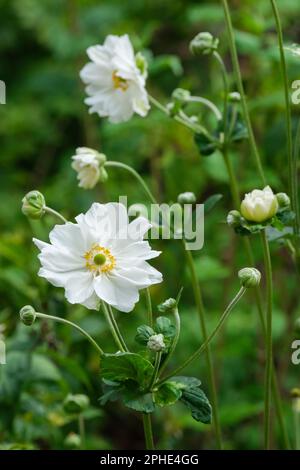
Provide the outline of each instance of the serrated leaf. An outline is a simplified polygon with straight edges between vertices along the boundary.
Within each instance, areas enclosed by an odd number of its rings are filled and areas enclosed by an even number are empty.
[[[183,390],[181,400],[191,411],[192,417],[197,421],[207,424],[211,423],[211,417],[212,413],[211,406],[204,392],[200,388],[193,387]]]
[[[116,382],[124,382],[130,380],[135,381],[141,387],[145,387],[153,373],[153,365],[148,360],[137,354],[125,352],[127,353],[107,354],[102,358],[101,367],[101,372],[102,378],[108,380]]]
[[[122,397],[122,400],[125,406],[139,412],[150,413],[154,411],[155,407],[151,393],[142,394],[132,390],[125,390]]]
[[[162,406],[172,405],[180,399],[182,395],[182,392],[180,388],[177,383],[172,381],[167,381],[169,382],[164,382],[154,394],[154,400],[157,405]]]
[[[164,316],[161,316],[156,319],[155,325],[155,329],[156,333],[160,333],[164,335],[166,338],[170,339],[174,337],[176,333],[176,329],[169,318]]]
[[[177,386],[179,386],[182,388],[187,388],[200,387],[201,385],[201,380],[197,378],[193,377],[181,376],[174,376],[176,377],[172,377],[172,381],[177,383]]]

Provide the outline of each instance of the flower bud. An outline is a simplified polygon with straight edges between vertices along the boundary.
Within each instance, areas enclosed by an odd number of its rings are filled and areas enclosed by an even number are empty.
[[[196,201],[196,195],[192,192],[186,192],[179,194],[177,198],[177,202],[182,205],[187,204],[194,204]]]
[[[89,398],[85,395],[81,394],[68,394],[64,401],[63,406],[66,413],[73,414],[81,413],[84,410],[89,406],[90,402]]]
[[[241,204],[241,213],[244,218],[249,221],[259,223],[264,222],[273,217],[277,212],[278,208],[278,204],[277,199],[272,190],[268,185],[263,190],[259,190],[255,189],[250,193],[246,194]]]
[[[67,448],[74,449],[79,449],[81,446],[81,439],[79,435],[75,433],[71,432],[66,437],[64,443]]]
[[[172,98],[176,101],[185,102],[190,98],[190,91],[180,88],[178,88],[174,90],[172,94]]]
[[[238,272],[238,276],[240,280],[242,286],[248,288],[255,287],[259,285],[261,278],[261,273],[255,268],[249,268],[247,267],[242,269]]]
[[[239,92],[232,92],[228,94],[228,98],[230,102],[235,103],[239,103],[241,99],[241,96]]]
[[[241,216],[240,212],[236,210],[233,210],[229,212],[227,216],[227,223],[229,226],[234,228],[239,226],[241,221]]]
[[[36,318],[36,312],[34,308],[30,305],[25,305],[27,306],[22,307],[19,313],[21,321],[22,321],[24,325],[29,326],[31,326],[34,322]]]
[[[100,166],[99,173],[99,182],[104,183],[106,182],[108,178],[108,174],[105,168],[102,166],[101,168]]]
[[[142,53],[140,52],[138,52],[135,57],[135,59],[136,65],[139,70],[140,71],[142,76],[146,79],[148,75],[148,63],[146,59]]]
[[[218,38],[214,38],[212,34],[208,32],[201,32],[196,35],[194,39],[190,42],[190,48],[191,52],[195,55],[203,54],[205,55],[210,54],[218,48],[219,40]]]
[[[158,310],[162,313],[165,313],[172,310],[177,307],[177,303],[176,299],[172,298],[170,298],[166,300],[158,306]]]
[[[107,178],[107,173],[104,167],[106,160],[106,156],[93,149],[85,147],[80,147],[76,149],[76,154],[72,158],[72,162],[71,166],[77,173],[77,178],[79,181],[79,187],[86,189],[92,189],[99,181],[104,182]]]
[[[35,190],[28,192],[22,200],[22,210],[23,214],[30,218],[35,219],[40,219],[45,213],[45,209],[46,205],[45,200],[43,194],[36,190]]]
[[[289,196],[285,193],[277,193],[276,196],[278,204],[280,208],[289,208],[291,204]]]
[[[150,351],[155,352],[159,352],[164,350],[165,348],[164,338],[163,334],[159,333],[159,334],[152,335],[149,339],[147,343],[147,347]]]

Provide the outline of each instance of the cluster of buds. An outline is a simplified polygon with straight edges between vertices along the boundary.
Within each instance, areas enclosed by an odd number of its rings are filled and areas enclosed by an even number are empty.
[[[163,351],[166,347],[163,334],[159,333],[159,334],[152,335],[149,339],[147,343],[147,347],[150,351],[155,352],[159,352]]]

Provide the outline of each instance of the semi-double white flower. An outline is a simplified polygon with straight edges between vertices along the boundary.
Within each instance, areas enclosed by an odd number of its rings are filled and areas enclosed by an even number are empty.
[[[61,225],[56,225],[49,235],[50,244],[36,239],[32,240],[40,250],[39,258],[42,266],[39,271],[39,275],[45,278],[55,286],[64,288],[67,300],[73,304],[81,304],[90,309],[98,309],[102,300],[119,310],[125,312],[131,311],[139,298],[139,290],[162,281],[162,274],[151,266],[147,261],[158,256],[160,252],[152,250],[148,242],[143,239],[145,234],[151,226],[147,219],[140,217],[129,223],[126,207],[119,203],[112,203],[104,204],[94,203],[86,213],[78,215],[75,219],[76,223],[68,223]]]
[[[241,204],[241,213],[244,218],[249,221],[257,222],[258,223],[263,222],[273,217],[276,213],[278,209],[278,202],[276,196],[270,187],[266,186],[263,190],[258,190],[256,189],[251,192],[246,194]]]
[[[144,117],[149,109],[148,96],[145,87],[145,68],[141,66],[141,55],[135,56],[133,48],[128,35],[119,36],[109,35],[105,40],[103,45],[98,45],[92,46],[87,49],[87,53],[91,61],[83,67],[80,73],[80,77],[86,85],[86,92],[89,97],[85,99],[85,103],[90,106],[89,113],[97,112],[100,117],[108,117],[110,122],[115,123],[129,120],[135,112]]]
[[[85,147],[80,147],[76,149],[76,154],[72,158],[72,167],[77,173],[77,177],[79,181],[79,187],[86,189],[91,189],[96,185],[99,180],[101,172],[101,166],[105,163],[106,159],[105,155],[100,153],[93,149]]]

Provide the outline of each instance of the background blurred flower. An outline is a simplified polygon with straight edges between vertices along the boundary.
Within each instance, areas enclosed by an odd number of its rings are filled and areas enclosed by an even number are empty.
[[[148,97],[145,88],[145,63],[140,68],[141,58],[140,54],[136,59],[132,45],[127,35],[120,36],[108,35],[103,45],[92,46],[87,49],[87,53],[92,62],[87,63],[80,73],[80,77],[87,86],[85,91],[89,96],[84,102],[90,106],[90,113],[96,112],[101,117],[108,117],[110,122],[116,123],[129,120],[135,112],[144,117],[149,109]]]
[[[102,167],[106,160],[105,155],[100,153],[93,149],[85,147],[80,147],[76,149],[76,154],[72,158],[72,168],[78,173],[77,177],[79,181],[79,187],[86,189],[91,189],[96,185],[99,180],[101,172]]]

